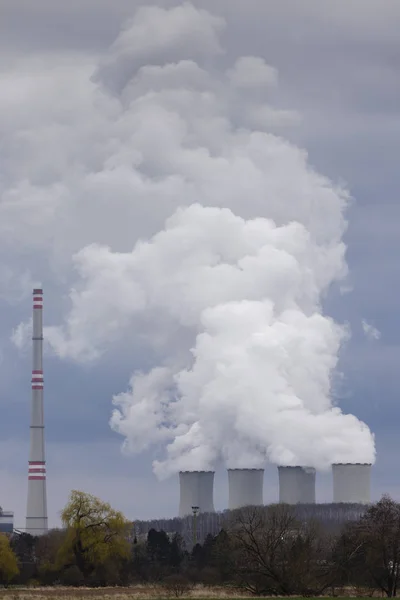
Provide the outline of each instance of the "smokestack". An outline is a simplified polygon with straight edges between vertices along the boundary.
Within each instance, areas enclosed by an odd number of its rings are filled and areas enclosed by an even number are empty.
[[[229,495],[229,509],[232,510],[247,506],[263,506],[263,483],[264,469],[228,469]]]
[[[180,485],[180,497],[179,516],[182,517],[192,514],[192,507],[198,507],[200,513],[214,512],[213,494],[214,476],[214,471],[185,471],[179,473]]]
[[[366,504],[370,503],[370,488],[371,464],[353,463],[345,464],[332,464],[333,486],[333,503],[359,503]]]
[[[316,475],[315,469],[311,467],[292,466],[278,467],[279,479],[279,502],[289,504],[314,504],[316,501],[315,485]]]
[[[43,323],[42,319],[43,305],[43,289],[33,289],[33,325],[32,348],[33,352],[31,421],[30,430],[30,448],[28,478],[27,517],[26,518],[26,532],[32,535],[43,535],[48,531],[47,508],[45,452],[44,433],[43,390],[44,386],[43,375]]]

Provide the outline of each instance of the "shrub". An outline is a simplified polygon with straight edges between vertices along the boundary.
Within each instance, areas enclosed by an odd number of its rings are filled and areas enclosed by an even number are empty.
[[[162,585],[166,595],[178,598],[189,594],[190,590],[192,589],[192,585],[188,579],[184,576],[179,574],[174,574],[165,578]]]

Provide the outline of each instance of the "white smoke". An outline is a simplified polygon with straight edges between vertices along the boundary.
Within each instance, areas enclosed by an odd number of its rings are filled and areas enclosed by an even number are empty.
[[[126,335],[142,334],[149,348],[156,344],[162,357],[152,370],[133,374],[128,391],[115,397],[111,426],[125,437],[125,450],[139,453],[153,444],[164,449],[153,467],[161,478],[180,469],[209,469],[221,458],[230,467],[258,467],[268,459],[279,464],[300,464],[324,468],[333,462],[374,462],[374,439],[366,426],[351,415],[343,415],[332,401],[332,384],[340,348],[348,332],[323,314],[323,300],[333,283],[343,283],[347,273],[343,240],[348,193],[311,169],[305,152],[276,135],[284,128],[295,125],[298,113],[273,107],[269,94],[278,84],[278,72],[258,56],[240,57],[222,73],[213,68],[224,52],[219,37],[225,25],[222,19],[186,3],[169,10],[143,6],[117,39],[91,79],[86,66],[82,66],[76,103],[82,107],[74,125],[68,129],[60,125],[40,137],[45,151],[27,162],[24,170],[34,183],[18,182],[6,196],[14,199],[0,208],[10,221],[17,207],[36,215],[39,203],[44,215],[35,223],[15,220],[14,238],[52,248],[52,260],[64,269],[72,253],[78,278],[70,292],[71,308],[62,327],[46,328],[46,337],[60,356],[82,361],[95,359]],[[50,176],[39,158],[45,154],[47,139],[60,140]],[[45,194],[40,188],[47,175]]]
[[[11,340],[16,347],[17,348],[22,351],[26,349],[30,340],[32,339],[33,322],[32,318],[26,322],[21,322],[13,331],[11,335]]]
[[[361,323],[364,334],[367,338],[368,339],[374,341],[379,340],[381,337],[381,332],[373,325],[364,319],[363,319]]]
[[[373,446],[369,430],[354,417],[343,414],[331,404],[331,378],[345,330],[319,312],[320,295],[331,281],[343,272],[343,244],[324,249],[317,245],[302,225],[294,223],[279,227],[267,219],[244,220],[235,216],[228,210],[195,206],[179,210],[167,223],[165,230],[146,243],[139,243],[130,255],[118,255],[118,263],[125,266],[123,280],[135,282],[135,288],[120,294],[114,285],[111,266],[116,258],[109,250],[89,248],[78,257],[89,281],[82,296],[75,299],[75,313],[72,318],[89,310],[93,298],[85,296],[88,289],[113,290],[113,304],[107,310],[121,316],[118,322],[123,323],[145,310],[163,314],[181,326],[192,329],[194,347],[185,367],[156,368],[147,375],[139,374],[131,380],[131,391],[115,397],[117,408],[111,420],[112,427],[127,437],[125,449],[139,452],[154,443],[169,441],[167,460],[155,463],[155,470],[161,476],[180,470],[211,468],[220,457],[231,467],[258,467],[268,458],[280,464],[304,464],[325,468],[332,462],[373,460]]]

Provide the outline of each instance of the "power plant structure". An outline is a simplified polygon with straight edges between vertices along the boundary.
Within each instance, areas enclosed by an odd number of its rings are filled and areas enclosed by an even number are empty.
[[[362,505],[370,504],[370,492],[371,464],[363,464],[350,463],[332,465],[333,484],[333,504]],[[180,489],[179,517],[183,518],[195,515],[215,512],[213,499],[214,471],[184,471],[179,473]],[[294,505],[311,505],[316,504],[316,471],[314,467],[296,466],[278,466],[279,484],[279,503]],[[228,469],[229,510],[234,510],[248,506],[263,506],[263,491],[264,469],[251,469]]]
[[[370,503],[371,473],[371,464],[363,464],[359,463],[355,464],[345,463],[347,464],[336,464],[332,465],[333,486],[333,503],[353,503],[366,504]]]
[[[46,534],[48,530],[44,420],[43,331],[43,291],[41,287],[33,290],[31,407],[30,440],[26,524],[25,531],[31,535],[38,536]],[[300,466],[278,466],[279,488],[279,503],[295,505],[297,511],[306,510],[323,513],[323,507],[334,507],[331,512],[336,510],[354,516],[371,502],[371,463],[337,463],[332,465],[333,497],[333,504],[316,504],[316,471],[314,467]],[[201,535],[218,526],[219,518],[214,507],[214,470],[193,470],[179,472],[180,489],[179,518],[174,520],[190,523],[195,537],[199,531]],[[249,506],[263,506],[264,468],[228,468],[229,510],[234,510]],[[14,514],[10,511],[3,511],[0,506],[0,532],[10,533],[19,529],[14,529]],[[199,530],[196,525],[198,516],[201,517]]]
[[[0,533],[6,534],[10,534],[13,532],[14,528],[14,513],[11,511],[4,511],[1,506],[0,509]]]
[[[232,510],[248,506],[259,506],[263,505],[263,485],[264,469],[228,469],[229,499],[229,509]]]
[[[279,482],[279,502],[289,504],[315,504],[316,500],[316,472],[314,468],[297,466],[278,466]]]
[[[32,343],[32,394],[31,409],[30,442],[26,523],[26,532],[36,536],[45,534],[48,530],[45,451],[43,393],[44,388],[43,369],[43,289],[33,289],[33,320]]]
[[[194,511],[202,513],[211,513],[215,512],[213,499],[214,471],[183,471],[179,473],[180,487],[180,493],[179,516],[182,517],[193,514]]]

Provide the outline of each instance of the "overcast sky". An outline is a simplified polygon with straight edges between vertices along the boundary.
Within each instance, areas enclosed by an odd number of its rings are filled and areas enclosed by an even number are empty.
[[[229,105],[230,124],[270,131],[306,151],[311,165],[335,184],[347,187],[351,195],[345,235],[349,273],[344,285],[333,285],[324,304],[324,312],[351,328],[351,338],[341,350],[339,367],[342,377],[334,395],[343,411],[353,413],[374,431],[378,458],[373,471],[373,498],[387,492],[400,499],[396,457],[398,453],[400,327],[398,323],[399,237],[398,164],[400,153],[399,3],[395,0],[310,1],[268,0],[200,0],[192,6],[211,13],[182,12],[182,17],[167,22],[166,12],[134,19],[137,6],[179,7],[179,1],[87,0],[1,0],[0,5],[0,399],[3,417],[0,421],[1,506],[15,511],[17,528],[24,526],[27,474],[30,389],[30,347],[23,343],[24,325],[13,335],[19,324],[29,322],[31,285],[42,282],[45,290],[45,324],[56,326],[45,364],[45,397],[49,511],[50,525],[54,525],[71,489],[80,489],[99,495],[131,518],[175,516],[178,502],[177,476],[160,483],[152,472],[153,449],[133,457],[121,453],[122,437],[109,427],[113,396],[125,391],[135,369],[149,370],[159,362],[158,350],[145,342],[158,329],[142,320],[140,331],[125,323],[124,306],[119,314],[121,332],[116,334],[112,315],[101,307],[103,295],[97,295],[93,314],[108,320],[104,331],[92,314],[72,313],[71,288],[86,291],[72,256],[91,243],[105,244],[115,253],[130,253],[137,239],[153,237],[180,203],[177,198],[183,190],[172,169],[167,183],[162,179],[167,168],[157,151],[158,128],[142,127],[129,110],[145,85],[165,85],[155,80],[150,84],[134,79],[139,67],[191,60],[209,74],[210,84],[193,72],[185,73],[187,90],[209,85],[219,102],[218,115]],[[271,87],[257,90],[250,106],[216,86],[241,56],[261,57],[271,68]],[[227,480],[222,465],[216,473],[215,507],[223,509],[227,502]],[[148,152],[151,156],[142,171],[153,187],[147,192],[128,170]],[[265,500],[277,499],[277,469],[271,464],[266,471]],[[217,133],[224,128],[217,118],[204,133],[218,157]],[[331,493],[329,473],[319,477],[318,496],[328,502]],[[253,209],[238,211],[245,219],[259,216]],[[88,354],[105,346],[105,352],[87,361]],[[61,338],[62,327],[69,327],[67,339]],[[293,183],[293,206],[297,201],[297,191]],[[268,94],[268,112],[257,110],[264,106]],[[181,338],[172,338],[179,352]],[[269,216],[268,205],[260,216]],[[182,114],[189,108],[182,102]]]

